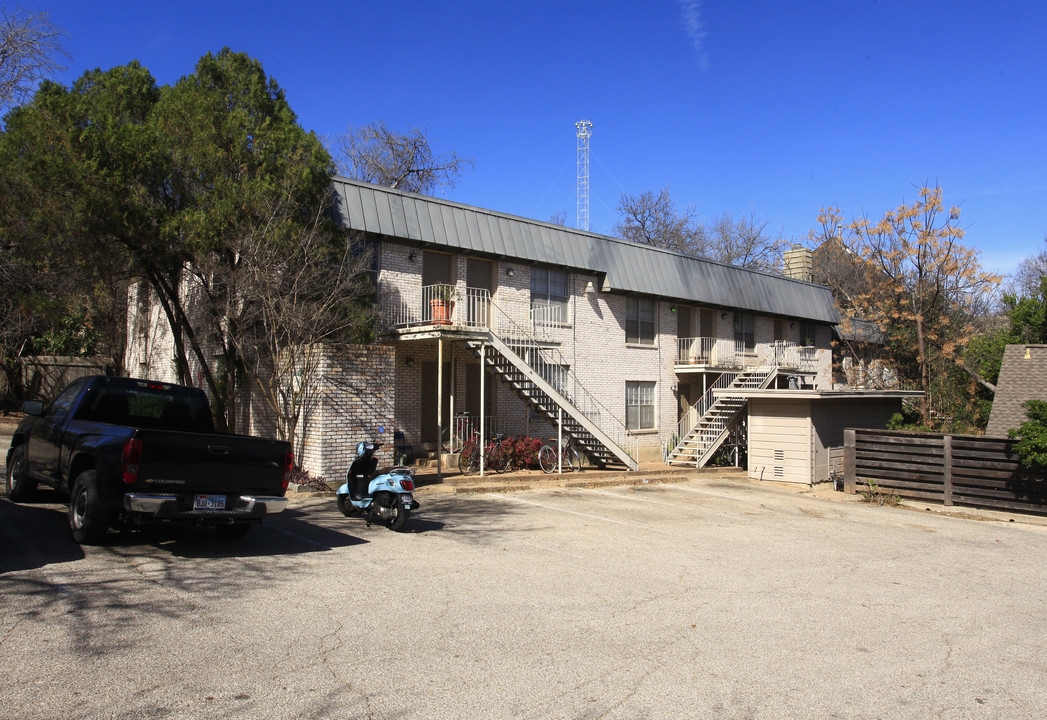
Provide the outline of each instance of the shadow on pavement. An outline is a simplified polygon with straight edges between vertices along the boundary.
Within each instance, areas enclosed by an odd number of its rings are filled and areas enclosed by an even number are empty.
[[[71,539],[64,509],[53,505],[45,506],[35,502],[31,504],[14,504],[2,498],[0,505],[0,575],[16,571],[37,569],[46,565],[74,562],[84,558],[84,550]]]

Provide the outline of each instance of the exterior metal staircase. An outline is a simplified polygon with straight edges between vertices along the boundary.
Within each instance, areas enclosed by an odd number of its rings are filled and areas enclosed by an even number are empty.
[[[560,423],[565,439],[569,437],[575,448],[597,466],[623,466],[630,470],[637,470],[637,443],[619,419],[614,416],[581,385],[558,350],[540,342],[505,315],[497,316],[498,332],[487,330],[487,338],[468,340],[467,344],[497,377],[541,417],[555,427]]]
[[[729,394],[731,390],[766,389],[777,375],[777,363],[735,373],[724,373],[705,394],[682,418],[674,436],[678,440],[666,456],[666,464],[704,467],[709,461],[741,419],[747,402],[745,398]]]

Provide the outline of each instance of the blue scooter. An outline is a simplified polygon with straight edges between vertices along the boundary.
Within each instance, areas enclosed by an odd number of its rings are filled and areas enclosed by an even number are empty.
[[[339,510],[347,517],[367,516],[369,526],[376,521],[386,524],[394,531],[403,531],[412,510],[416,510],[421,506],[414,499],[412,493],[415,487],[412,470],[405,467],[387,467],[377,470],[377,460],[373,454],[383,443],[361,442],[357,444],[357,456],[348,470],[346,481],[337,491],[337,502]]]

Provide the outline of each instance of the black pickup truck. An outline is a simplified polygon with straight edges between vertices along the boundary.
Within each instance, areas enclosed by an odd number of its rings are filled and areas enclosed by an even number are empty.
[[[214,526],[219,536],[240,537],[267,515],[285,509],[285,494],[293,465],[290,443],[260,438],[215,433],[207,396],[199,389],[145,380],[96,376],[73,381],[49,406],[33,401],[24,404],[25,419],[17,427],[7,454],[6,488],[10,501],[26,501],[40,482],[69,493],[69,522],[74,540],[85,545],[100,542],[110,527],[126,528],[145,523],[185,523]]]

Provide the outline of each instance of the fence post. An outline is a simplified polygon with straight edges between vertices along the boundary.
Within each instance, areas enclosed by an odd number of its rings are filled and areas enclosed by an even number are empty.
[[[854,494],[856,491],[856,434],[854,429],[847,427],[844,431],[844,491],[849,494]]]
[[[944,462],[943,473],[944,489],[943,504],[950,507],[953,503],[952,499],[953,489],[953,480],[952,476],[953,468],[952,445],[952,436],[948,435],[944,435],[943,440],[943,448]]]

